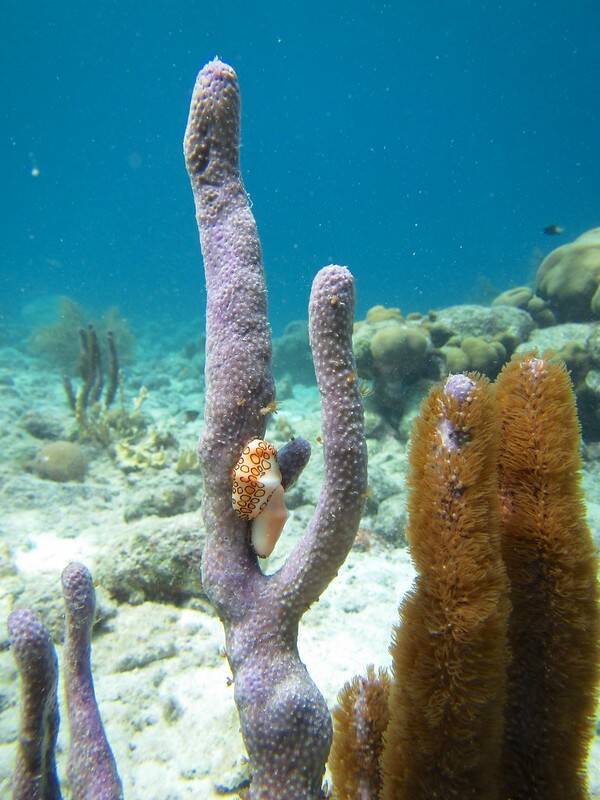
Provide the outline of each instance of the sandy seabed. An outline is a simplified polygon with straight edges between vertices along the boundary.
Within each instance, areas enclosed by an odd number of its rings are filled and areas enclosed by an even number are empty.
[[[97,696],[128,800],[173,800],[218,798],[241,783],[247,772],[220,623],[200,596],[179,604],[136,596],[120,604],[109,598],[100,581],[97,601],[102,618],[93,642],[93,662]],[[82,560],[94,572],[99,561],[109,559],[133,527],[160,537],[161,525],[173,525],[173,519],[139,516],[134,523],[123,521],[132,496],[178,479],[170,469],[140,475],[119,470],[108,454],[87,447],[90,465],[84,482],[57,483],[45,480],[27,469],[41,444],[22,424],[24,415],[36,413],[67,430],[71,424],[60,381],[37,361],[12,348],[0,349],[0,422],[6,432],[0,464],[0,644],[0,796],[8,797],[18,719],[18,680],[7,642],[5,620],[14,603],[29,598],[60,625],[60,572],[70,560]],[[372,664],[389,665],[388,647],[400,599],[415,577],[407,550],[374,537],[361,549],[353,549],[336,579],[302,621],[299,642],[300,654],[331,707],[343,683]],[[144,410],[158,428],[172,431],[180,449],[194,448],[201,421],[187,421],[186,409],[202,407],[197,379],[187,371],[181,355],[152,362],[152,374],[166,377],[151,390]],[[292,512],[282,543],[267,567],[274,570],[304,529],[322,476],[322,453],[315,445],[311,462],[302,477],[302,498]],[[317,390],[294,387],[293,396],[282,402],[276,423],[316,443],[320,429]],[[404,487],[406,460],[404,444],[373,442],[374,475],[386,465],[386,481]],[[592,471],[584,476],[591,522],[599,518],[598,483]],[[600,797],[600,742],[595,742],[589,769],[595,796]],[[194,507],[177,515],[177,524],[189,530],[200,529],[200,511]],[[58,753],[59,770],[64,779],[68,727],[65,720],[60,731]],[[133,381],[145,372],[143,362],[132,373]],[[187,475],[188,486],[200,479]]]

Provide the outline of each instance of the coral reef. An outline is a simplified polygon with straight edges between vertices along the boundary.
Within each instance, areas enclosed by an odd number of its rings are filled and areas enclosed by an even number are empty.
[[[402,418],[422,397],[434,382],[448,374],[459,372],[477,371],[491,378],[495,377],[519,344],[527,338],[536,325],[528,312],[508,304],[499,304],[492,308],[471,305],[457,306],[430,312],[425,316],[413,312],[403,319],[399,309],[376,306],[369,310],[364,321],[355,323],[353,342],[359,375],[372,382],[372,400],[369,404],[381,413],[387,420],[400,429],[403,423]]]
[[[544,259],[538,270],[536,278],[536,288],[541,297],[547,299],[560,322],[581,321],[600,318],[600,228],[594,228],[584,233],[570,243],[556,248]]]
[[[582,515],[576,414],[563,369],[528,355],[504,371],[496,395],[485,377],[453,375],[424,404],[413,439],[409,537],[419,576],[401,608],[402,621],[394,634],[392,675],[370,668],[342,690],[330,760],[336,798],[464,797],[584,800],[584,758],[591,734],[598,670],[598,622],[595,554]],[[135,527],[106,547],[97,572],[111,595],[132,605],[118,612],[125,615],[147,599],[114,670],[133,672],[160,658],[173,658],[188,625],[185,660],[199,667],[190,644],[214,618],[183,620],[196,608],[207,610],[205,591],[221,620],[249,764],[218,778],[217,792],[231,792],[249,782],[249,799],[321,800],[331,794],[321,786],[333,728],[326,703],[298,654],[299,620],[334,578],[358,534],[358,547],[370,548],[373,530],[358,527],[364,505],[386,516],[390,541],[401,539],[403,489],[386,476],[386,462],[401,460],[396,442],[373,441],[379,459],[372,477],[381,487],[381,503],[367,486],[362,398],[368,393],[358,380],[352,353],[353,279],[344,267],[328,266],[315,276],[309,304],[309,338],[322,405],[322,432],[310,434],[323,449],[325,475],[317,498],[319,472],[309,486],[292,487],[309,459],[310,447],[281,416],[272,429],[279,442],[277,484],[295,510],[293,535],[282,540],[267,567],[258,562],[249,520],[237,516],[232,505],[232,471],[250,441],[264,437],[268,419],[276,410],[260,241],[239,172],[239,89],[234,70],[216,59],[200,72],[193,95],[185,142],[186,163],[192,184],[205,266],[208,298],[205,425],[196,460],[171,437],[125,416],[99,418],[96,443],[105,442],[132,486],[142,474],[147,493],[125,516],[160,514],[183,508],[167,473],[183,481],[200,469],[204,482],[203,514],[206,530],[198,532],[191,517]],[[492,375],[532,330],[536,296],[521,295],[490,310],[471,306],[403,318],[398,308],[373,307],[355,333],[356,352],[374,387],[373,400],[415,395],[452,365],[465,369],[477,366]],[[62,576],[67,620],[64,672],[72,739],[67,782],[75,800],[120,800],[123,790],[98,714],[90,672],[90,635],[95,603],[91,576],[80,564],[70,564]],[[16,611],[10,618],[10,635],[22,682],[22,724],[14,783],[16,799],[55,800],[61,796],[54,765],[56,729],[56,660],[48,632],[30,611]],[[567,339],[563,351],[580,383],[594,372],[595,335],[583,345]],[[380,587],[376,579],[368,592],[356,592],[356,574],[348,579],[344,614],[369,606]],[[172,727],[183,713],[179,699],[166,688],[157,717]],[[31,416],[20,429],[55,436],[55,428]],[[141,698],[152,698],[168,670],[158,667]],[[385,437],[390,426],[370,411],[368,429]],[[189,401],[175,412],[192,424],[198,413]],[[212,640],[202,657],[220,663],[224,657]],[[286,345],[307,352],[298,326]],[[188,604],[179,617],[173,608],[161,609],[153,600]],[[100,384],[97,373],[83,384],[89,399]],[[89,489],[40,483],[41,490]],[[154,377],[157,389],[170,384],[164,373]],[[192,755],[187,776],[196,771],[198,751]],[[148,613],[168,623],[146,625]],[[201,750],[207,737],[188,745]],[[86,339],[88,357],[97,345]],[[309,613],[322,614],[323,602]]]
[[[55,441],[46,444],[41,448],[32,464],[32,468],[40,477],[57,482],[76,481],[83,481],[88,467],[88,460],[79,444],[67,441]]]
[[[176,445],[175,437],[169,432],[162,432],[155,430],[150,430],[141,440],[136,434],[129,436],[123,435],[114,445],[113,450],[116,463],[123,472],[143,471],[150,468],[155,469],[162,469],[167,465],[168,451],[173,449]]]
[[[77,331],[84,327],[86,323],[86,314],[83,308],[74,300],[66,296],[59,299],[56,311],[57,319],[37,327],[33,329],[27,344],[29,352],[42,357],[51,364],[60,368],[63,372],[68,371],[70,374],[77,361],[80,345],[77,339]]]
[[[71,736],[68,773],[73,800],[123,800],[122,788],[112,753],[105,736],[95,697],[90,664],[90,638],[95,606],[95,596],[91,576],[83,564],[71,563],[64,570],[62,580],[66,617],[66,635],[64,657],[64,682]],[[18,752],[13,781],[13,800],[60,800],[61,796],[55,765],[54,754],[59,723],[56,698],[57,676],[56,656],[50,635],[37,616],[29,610],[23,609],[11,613],[8,623],[12,649],[21,678],[21,715]]]
[[[286,381],[292,384],[314,385],[315,381],[314,369],[310,349],[308,326],[306,321],[297,320],[287,324],[282,335],[273,341],[273,372],[278,384],[282,381]]]
[[[424,381],[438,380],[441,371],[440,360],[434,357],[434,349],[427,330],[417,321],[404,320],[397,309],[387,309],[382,306],[376,306],[367,313],[366,320],[355,323],[353,341],[359,376],[373,382],[373,400],[376,406],[386,414],[396,418],[403,412],[410,392]]]
[[[280,570],[269,578],[261,572],[249,542],[249,524],[235,515],[231,503],[231,470],[247,442],[264,436],[267,409],[274,400],[270,336],[266,313],[266,295],[259,239],[239,173],[239,88],[234,70],[216,59],[201,70],[194,89],[185,141],[186,162],[193,189],[205,267],[207,290],[207,338],[205,426],[199,451],[204,481],[203,515],[208,536],[202,563],[203,586],[225,626],[228,658],[234,677],[235,697],[252,769],[249,798],[318,798],[331,738],[331,723],[326,704],[298,656],[296,634],[300,618],[335,575],[350,548],[358,526],[366,490],[366,452],[362,422],[362,406],[352,358],[351,340],[354,294],[351,273],[339,266],[325,267],[314,280],[309,307],[309,330],[317,381],[321,394],[326,474],[313,521]],[[249,331],[252,337],[252,359],[246,358]]]
[[[497,340],[487,341],[480,337],[465,337],[460,342],[460,348],[440,348],[446,355],[448,372],[461,371],[476,371],[494,378],[506,360],[507,352],[502,342]],[[464,361],[458,370],[454,369],[457,365],[452,363],[451,354],[452,349],[459,350]]]
[[[432,333],[441,329],[449,332],[451,337],[457,336],[460,341],[466,337],[481,337],[487,340],[504,341],[506,337],[519,342],[525,341],[535,326],[529,313],[521,309],[503,305],[491,307],[472,305],[454,305],[432,312],[424,322]],[[435,345],[439,346],[443,343],[437,340]]]
[[[573,394],[564,365],[528,354],[514,359],[500,375],[495,395],[483,379],[453,375],[425,401],[414,434],[411,456],[409,540],[418,575],[415,585],[403,602],[392,645],[393,670],[388,709],[378,707],[383,719],[389,712],[389,721],[383,738],[370,710],[366,726],[364,693],[346,689],[335,717],[334,797],[347,798],[346,785],[360,775],[360,786],[383,784],[380,798],[489,798],[495,800],[583,800],[588,796],[585,777],[586,759],[593,732],[600,667],[600,621],[596,555],[581,500],[578,425]],[[364,754],[382,750],[379,765]],[[346,759],[338,758],[340,747],[345,747]],[[362,775],[367,764],[376,772]],[[370,671],[364,685],[374,679]]]
[[[147,421],[141,409],[148,395],[147,387],[143,385],[131,404],[126,405],[121,390],[119,405],[111,407],[120,384],[117,355],[113,342],[111,346],[113,353],[109,382],[105,396],[102,397],[103,380],[102,371],[95,359],[81,372],[85,378],[76,396],[69,378],[64,378],[63,383],[70,407],[75,414],[75,427],[72,435],[81,442],[109,449],[121,469],[126,472],[144,469],[148,467],[161,468],[167,463],[165,450],[176,445],[174,437],[168,433],[155,430],[147,431]]]
[[[529,286],[517,286],[502,292],[493,299],[491,305],[494,307],[505,305],[521,309],[529,313],[539,327],[545,327],[556,324],[555,316],[550,308],[548,302],[538,295]]]
[[[510,583],[512,608],[508,638],[513,661],[509,664],[503,763],[504,796],[518,800],[578,800],[587,796],[585,766],[597,700],[600,650],[596,551],[586,523],[580,485],[581,461],[578,445],[578,423],[569,378],[563,365],[528,355],[507,365],[498,383],[497,400],[501,431],[499,477],[502,514],[502,552]]]
[[[425,324],[444,359],[445,367],[443,374],[466,371],[476,371],[490,378],[495,378],[503,365],[510,357],[518,345],[526,340],[535,326],[533,319],[527,311],[504,304],[497,304],[490,308],[470,305],[452,306],[433,313],[433,319],[427,320]]]
[[[597,323],[565,323],[535,330],[526,342],[518,346],[516,352],[520,354],[530,352],[540,355],[551,351],[566,364],[574,387],[577,401],[577,409],[584,441],[589,444],[600,440],[600,350],[598,346],[600,327]]]
[[[506,633],[509,606],[506,574],[500,552],[500,526],[496,471],[498,436],[493,395],[487,382],[456,375],[428,396],[417,423],[412,443],[408,539],[419,576],[414,588],[400,608],[401,621],[392,645],[394,679],[390,692],[390,717],[382,760],[384,800],[407,798],[456,797],[497,798],[499,763],[503,716],[502,711],[508,656]]]
[[[32,435],[41,438],[63,438],[76,439],[79,443],[108,449],[124,471],[164,466],[165,461],[164,435],[152,430],[146,437],[146,420],[141,412],[141,407],[147,395],[147,388],[142,386],[131,407],[125,407],[121,382],[121,354],[117,347],[117,335],[106,325],[114,323],[119,330],[118,336],[125,344],[127,356],[132,340],[125,322],[121,320],[116,309],[110,309],[101,320],[102,334],[93,324],[79,325],[78,331],[73,325],[83,319],[83,310],[67,298],[61,298],[61,318],[58,323],[40,328],[37,333],[37,352],[55,353],[58,364],[68,357],[75,359],[67,342],[78,343],[79,349],[76,372],[81,381],[77,387],[71,377],[72,366],[64,370],[62,382],[68,405],[73,413],[75,424],[69,431],[35,411],[23,416],[21,423]],[[44,447],[30,466],[42,477],[60,481],[82,480],[87,462],[77,444],[68,442],[56,442]],[[117,407],[113,406],[118,393],[120,401]]]

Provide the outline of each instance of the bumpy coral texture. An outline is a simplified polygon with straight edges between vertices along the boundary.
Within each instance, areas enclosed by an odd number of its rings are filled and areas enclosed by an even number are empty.
[[[70,747],[67,771],[73,800],[122,800],[123,793],[114,758],[106,737],[96,701],[91,669],[91,634],[95,610],[95,595],[92,578],[86,566],[72,561],[63,571],[62,580],[66,617],[66,629],[63,668],[70,732]]]
[[[105,735],[95,698],[90,661],[90,637],[95,605],[95,595],[90,574],[85,566],[74,562],[66,567],[62,577],[66,616],[66,632],[63,661],[65,690],[71,735],[67,770],[72,800],[123,800],[122,788],[113,757]],[[13,779],[13,800],[60,800],[61,794],[55,764],[55,749],[59,723],[56,692],[58,671],[56,654],[50,635],[41,620],[31,610],[16,610],[9,616],[8,627],[12,650],[21,679],[21,712],[17,757]]]
[[[498,799],[499,773],[507,658],[508,585],[501,554],[496,472],[498,437],[492,390],[486,380],[457,375],[449,378],[444,387],[433,391],[423,405],[414,429],[410,458],[409,543],[418,575],[414,588],[403,601],[400,609],[401,625],[395,630],[392,648],[394,678],[390,692],[390,721],[385,739],[383,800],[430,800],[434,798],[492,800]]]
[[[21,679],[21,693],[19,735],[16,762],[13,777],[12,800],[60,800],[61,796],[56,770],[54,752],[59,723],[57,700],[57,659],[50,635],[37,615],[28,609],[12,611],[7,622],[12,651]]]
[[[362,798],[378,798],[382,785],[379,764],[383,749],[384,735],[389,720],[388,701],[390,685],[389,675],[382,669],[377,670],[370,664],[365,677],[357,676],[345,684],[338,697],[338,705],[334,711],[334,737],[328,764],[332,774],[335,800],[355,800]]]
[[[305,439],[301,437],[296,437],[283,446],[278,452],[277,456],[281,475],[282,485],[285,491],[294,484],[310,459],[311,449],[310,443]]]
[[[313,284],[309,309],[310,336],[317,379],[321,394],[325,465],[325,479],[313,520],[281,569],[269,578],[262,573],[248,539],[248,521],[238,518],[231,504],[231,473],[245,445],[252,439],[264,437],[266,418],[262,412],[275,399],[271,365],[271,341],[266,309],[266,291],[259,238],[239,172],[239,86],[233,69],[216,59],[201,70],[193,94],[184,146],[187,167],[193,189],[205,269],[207,293],[207,337],[205,425],[199,451],[204,480],[203,514],[208,536],[202,563],[202,582],[225,627],[227,654],[234,678],[235,697],[252,770],[249,798],[298,800],[320,798],[322,778],[331,738],[331,722],[326,703],[300,660],[296,640],[299,618],[330,582],[349,551],[358,526],[366,489],[366,457],[361,404],[351,347],[354,300],[353,280],[347,269],[333,265],[320,271]],[[283,486],[297,477],[309,454],[302,444],[281,455]]]
[[[581,459],[579,451],[579,433],[574,396],[564,364],[529,356],[506,366],[498,381],[497,400],[501,426],[499,465],[503,529],[503,553],[511,585],[512,610],[510,629],[511,663],[508,674],[504,766],[505,797],[515,800],[583,800],[588,797],[586,778],[587,755],[594,731],[597,689],[600,672],[600,620],[598,608],[597,560],[580,486]]]

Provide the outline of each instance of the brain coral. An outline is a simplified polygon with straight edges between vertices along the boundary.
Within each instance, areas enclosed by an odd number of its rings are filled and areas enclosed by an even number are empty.
[[[549,300],[560,321],[582,321],[600,317],[600,227],[585,232],[573,242],[557,248],[547,256],[539,267],[536,280],[539,294]]]
[[[431,346],[427,335],[417,329],[399,324],[394,324],[380,329],[374,335],[371,341],[371,353],[379,372],[385,374],[391,372],[408,381],[413,380],[423,373],[425,360]]]
[[[83,481],[87,468],[87,460],[80,446],[76,443],[65,441],[57,441],[45,445],[39,452],[33,466],[35,471],[40,477],[58,482],[77,481]]]
[[[438,379],[440,358],[436,353],[428,329],[418,320],[403,320],[398,309],[376,306],[369,310],[366,320],[355,323],[353,345],[359,377],[372,381],[372,402],[381,409],[400,415],[410,391],[410,387],[415,387],[421,380]]]

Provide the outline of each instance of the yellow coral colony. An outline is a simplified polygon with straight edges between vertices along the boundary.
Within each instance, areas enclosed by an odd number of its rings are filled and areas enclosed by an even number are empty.
[[[275,448],[269,443],[260,439],[254,439],[245,446],[239,459],[233,470],[232,503],[234,509],[240,518],[252,521],[251,530],[252,546],[259,557],[266,557],[271,554],[288,517],[284,499],[284,492]]]

